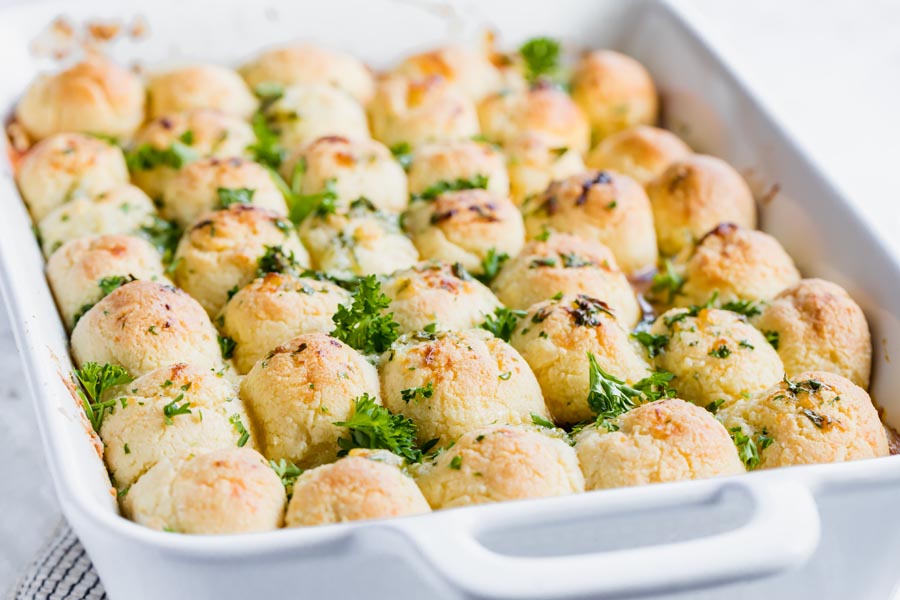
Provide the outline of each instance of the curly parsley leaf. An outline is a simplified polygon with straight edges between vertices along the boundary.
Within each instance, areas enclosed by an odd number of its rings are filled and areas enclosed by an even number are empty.
[[[559,41],[546,37],[536,37],[525,42],[519,49],[519,53],[524,62],[525,70],[525,76],[529,83],[534,83],[543,78],[551,78],[559,72],[561,48]]]
[[[494,336],[505,341],[509,342],[512,334],[519,320],[525,316],[527,312],[523,310],[516,310],[503,307],[497,307],[492,315],[486,315],[486,319],[479,327],[491,332]]]
[[[677,391],[669,385],[676,375],[665,370],[659,370],[635,383],[632,387],[642,393],[645,398],[650,402],[665,398],[672,398],[677,395]]]
[[[265,251],[263,255],[258,258],[256,277],[262,277],[268,273],[297,274],[303,270],[292,251],[284,249],[281,245],[277,246],[265,246]]]
[[[653,358],[661,354],[665,349],[669,341],[669,336],[665,335],[654,335],[644,331],[631,333],[631,337],[637,341],[646,348],[649,358]]]
[[[487,252],[481,263],[483,273],[477,276],[478,279],[487,285],[491,283],[497,275],[502,267],[510,257],[506,252],[499,252],[492,246]]]
[[[383,313],[390,306],[390,300],[381,290],[381,286],[374,274],[359,279],[359,285],[352,295],[352,303],[348,305],[340,305],[333,318],[335,329],[331,332],[332,336],[365,354],[382,353],[399,337],[399,324],[394,321],[392,313]]]
[[[304,470],[298,467],[289,459],[283,458],[277,461],[273,460],[269,460],[269,465],[279,477],[285,489],[288,499],[293,495],[293,487],[298,477],[303,474]]]
[[[72,373],[78,385],[77,392],[82,402],[83,408],[94,430],[98,432],[106,413],[114,409],[117,400],[102,401],[103,394],[111,388],[129,383],[135,379],[122,366],[105,363],[87,362],[79,369],[74,369]]]
[[[593,354],[588,352],[589,364],[589,381],[590,389],[587,400],[589,406],[597,415],[597,423],[603,423],[613,419],[637,406],[642,395],[641,391],[629,386],[623,381],[604,371]]]
[[[666,259],[664,263],[664,271],[654,274],[650,291],[657,293],[667,292],[667,301],[672,302],[676,296],[680,293],[685,281],[684,277],[678,273],[673,264],[670,260]]]
[[[224,209],[234,204],[251,204],[256,190],[247,188],[227,188],[219,187],[216,191],[218,199],[218,208]]]
[[[479,174],[471,178],[458,178],[454,180],[441,180],[431,185],[419,194],[411,194],[411,201],[420,200],[430,201],[447,192],[475,189],[486,189],[489,181],[488,176]]]
[[[423,454],[416,444],[416,426],[411,420],[401,415],[395,415],[388,409],[375,403],[375,399],[366,393],[355,399],[354,414],[348,421],[335,422],[335,426],[348,428],[348,435],[338,438],[337,442],[340,448],[337,456],[345,456],[353,448],[384,449],[404,458],[410,462],[419,462]]]

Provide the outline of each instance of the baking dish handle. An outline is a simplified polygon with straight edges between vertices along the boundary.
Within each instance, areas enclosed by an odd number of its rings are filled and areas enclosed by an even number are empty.
[[[813,495],[806,486],[782,479],[749,481],[737,481],[705,487],[700,493],[636,494],[631,490],[609,491],[610,496],[584,494],[568,497],[551,512],[532,502],[505,504],[498,511],[472,518],[470,510],[453,510],[401,528],[436,574],[456,592],[469,598],[528,599],[631,596],[662,591],[697,589],[713,585],[768,576],[797,567],[809,558],[819,542],[820,519]],[[688,502],[721,502],[723,493],[736,488],[745,492],[752,502],[750,520],[735,529],[695,539],[651,546],[568,556],[536,557],[502,555],[488,549],[476,539],[482,532],[533,525],[535,521],[546,522],[613,516],[635,511],[661,511],[678,508]]]

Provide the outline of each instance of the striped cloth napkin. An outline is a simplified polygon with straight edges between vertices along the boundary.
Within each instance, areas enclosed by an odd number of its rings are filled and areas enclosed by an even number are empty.
[[[106,600],[107,596],[96,572],[85,550],[69,526],[63,522],[29,567],[10,596],[8,600]]]

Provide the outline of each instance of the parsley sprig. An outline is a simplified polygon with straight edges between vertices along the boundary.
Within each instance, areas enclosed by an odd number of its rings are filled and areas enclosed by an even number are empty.
[[[676,390],[669,385],[674,378],[674,374],[664,371],[657,371],[630,386],[620,379],[604,371],[593,354],[588,352],[590,389],[587,400],[590,408],[597,414],[596,423],[610,431],[616,430],[617,426],[612,422],[615,418],[644,402],[650,402],[665,398],[670,398],[676,396]]]
[[[251,204],[256,190],[247,188],[226,188],[220,187],[216,189],[218,200],[218,208],[224,209],[234,204]]]
[[[185,401],[181,404],[178,403],[184,400],[184,393],[180,393],[169,403],[163,406],[165,425],[174,425],[174,416],[190,414],[192,413],[190,401]]]
[[[516,310],[504,307],[497,307],[492,315],[487,315],[484,322],[479,327],[490,332],[496,337],[509,342],[512,334],[519,320],[525,316],[527,312],[523,310]]]
[[[664,262],[664,271],[655,274],[652,279],[651,292],[658,293],[667,292],[667,302],[672,302],[676,296],[680,293],[685,281],[682,275],[679,274],[670,260],[666,259]]]
[[[533,84],[544,78],[551,78],[559,72],[561,50],[559,41],[546,37],[536,37],[525,42],[519,49],[519,53],[524,62],[526,79]]]
[[[74,369],[72,373],[78,384],[77,391],[87,417],[95,431],[99,432],[101,425],[106,414],[114,409],[117,400],[102,401],[103,393],[113,387],[129,383],[135,379],[122,367],[107,363],[86,362],[81,369]]]
[[[304,470],[298,467],[289,459],[282,458],[277,461],[273,460],[269,460],[269,465],[279,477],[285,489],[288,499],[293,495],[293,487],[298,477],[303,474]]]
[[[661,354],[665,349],[669,341],[669,336],[665,335],[655,335],[645,331],[640,331],[631,334],[631,337],[637,341],[646,348],[647,352],[649,358],[653,358]]]
[[[487,252],[481,262],[482,274],[476,276],[479,280],[488,285],[493,281],[505,263],[509,260],[510,256],[505,252],[499,251],[492,246]]]
[[[160,252],[164,264],[170,264],[174,257],[175,251],[182,235],[182,230],[173,222],[154,216],[151,222],[141,227],[140,234]]]
[[[381,286],[374,274],[360,279],[358,287],[352,294],[352,303],[348,305],[340,305],[333,318],[335,329],[331,332],[332,336],[365,354],[382,353],[399,337],[399,324],[393,320],[393,313],[384,313],[390,304],[390,300],[381,290]]]
[[[774,440],[770,437],[765,429],[755,440],[745,433],[740,426],[736,426],[729,429],[729,433],[738,451],[738,455],[748,470],[754,470],[760,465],[760,452],[772,444]]]
[[[162,149],[145,143],[130,151],[126,155],[126,164],[131,172],[151,170],[158,167],[168,167],[176,170],[197,159],[200,155],[189,146],[193,139],[192,132],[187,131],[177,140],[173,141],[171,145]]]
[[[366,393],[355,399],[354,413],[350,420],[335,422],[334,425],[348,428],[348,434],[337,439],[340,450],[337,456],[345,456],[353,448],[384,449],[404,458],[410,462],[420,462],[423,452],[416,446],[416,426],[411,420],[401,415],[395,415],[388,409],[376,403],[374,398]]]
[[[229,421],[233,426],[235,430],[239,435],[239,438],[237,442],[237,447],[244,447],[249,440],[250,434],[244,425],[239,414],[235,413],[229,417]]]
[[[420,200],[430,201],[447,192],[475,189],[486,189],[488,184],[489,178],[481,173],[471,178],[458,178],[454,180],[441,180],[429,186],[420,193],[411,195],[411,201]]]
[[[97,302],[125,284],[135,280],[134,275],[115,275],[102,278],[97,282],[102,294],[101,297]],[[73,327],[77,324],[80,319],[97,303],[95,302],[83,304],[78,311],[73,317]]]
[[[266,245],[264,254],[259,257],[257,261],[257,268],[256,277],[263,277],[268,273],[297,274],[303,271],[292,250],[285,250],[281,245],[273,246]]]

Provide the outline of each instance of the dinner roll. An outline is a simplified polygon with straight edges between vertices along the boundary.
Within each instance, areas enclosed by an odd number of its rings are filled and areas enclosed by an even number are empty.
[[[309,257],[291,224],[273,211],[251,205],[234,204],[227,208],[207,213],[188,229],[178,245],[173,263],[175,283],[190,294],[214,317],[226,303],[230,290],[244,286],[255,278],[261,266],[261,258],[268,255],[291,262],[291,269],[309,267]]]
[[[474,102],[478,102],[487,95],[500,91],[504,84],[503,78],[499,70],[491,61],[487,53],[475,48],[458,44],[452,44],[407,57],[396,67],[395,72],[414,80],[438,76],[444,78]]]
[[[481,189],[471,189],[442,193],[432,200],[419,200],[412,203],[403,220],[404,226],[422,257],[452,263],[459,263],[471,273],[480,274],[484,272],[483,262],[490,252],[512,256],[517,255],[524,244],[525,232],[521,213],[507,196],[495,194]]]
[[[613,170],[627,175],[642,185],[646,185],[650,180],[659,175],[674,162],[689,157],[692,151],[677,135],[664,129],[645,125],[640,125],[611,134],[593,148],[586,158],[586,163],[592,168],[602,170]]]
[[[276,529],[282,525],[286,500],[285,491],[280,479],[258,452],[249,448],[230,448],[217,450],[197,455],[190,454],[178,460],[162,460],[139,479],[122,499],[123,511],[127,517],[142,525],[155,529],[188,534],[226,534],[264,531]]]
[[[371,72],[366,65],[354,57],[338,51],[307,43],[298,43],[293,45],[267,50],[240,68],[240,72],[251,88],[267,83],[273,83],[289,86],[295,84],[326,84],[340,89],[349,94],[358,102],[364,105],[368,103],[373,94],[374,84]]]
[[[631,385],[649,375],[649,366],[644,357],[644,350],[638,343],[630,338],[629,333],[614,317],[608,306],[602,301],[583,295],[570,295],[557,300],[549,300],[533,305],[519,322],[509,341],[530,366],[540,385],[549,409],[556,423],[573,424],[593,418],[595,414],[586,401],[590,391],[588,353],[592,353],[604,371]]]
[[[537,86],[524,91],[514,92],[503,92],[487,97],[478,107],[478,115],[483,135],[489,140],[504,146],[527,132],[538,134],[556,147],[566,147],[583,154],[589,149],[590,133],[588,123],[583,112],[564,91],[552,86]]]
[[[444,263],[422,262],[410,268],[395,272],[382,283],[382,292],[391,299],[390,309],[402,332],[419,331],[432,324],[439,330],[460,330],[478,326],[489,314],[502,305],[486,286],[473,278],[461,267]]]
[[[323,465],[302,474],[295,483],[286,518],[286,526],[291,527],[309,526],[419,514],[430,512],[430,507],[412,478],[396,467],[376,459],[353,455],[351,450],[351,455],[331,464]]]
[[[756,206],[750,189],[739,173],[726,162],[718,158],[702,155],[692,155],[675,162],[647,184],[647,192],[653,212],[660,252],[665,255],[675,255],[683,249],[692,245],[711,229],[724,222],[729,222],[751,230],[756,227]]]
[[[719,302],[728,302],[740,300],[758,301],[771,299],[781,291],[800,281],[800,276],[791,258],[775,238],[761,231],[740,228],[732,224],[722,224],[711,231],[703,238],[686,264],[684,285],[674,299],[676,306],[704,305],[717,292]]]
[[[58,206],[78,197],[91,197],[128,182],[128,172],[122,151],[118,147],[91,136],[74,133],[63,133],[51,136],[32,147],[22,160],[16,174],[16,180],[23,198],[35,222],[39,222]]]
[[[539,385],[525,360],[507,343],[482,329],[470,330],[429,334],[412,334],[402,337],[381,357],[380,370],[384,405],[395,414],[402,414],[416,423],[420,444],[439,437],[444,445],[472,429],[493,424],[531,424],[531,413],[549,419]],[[409,390],[431,390],[408,400]]]
[[[98,134],[120,138],[129,138],[144,120],[145,93],[142,83],[136,75],[98,54],[89,54],[83,61],[65,70],[52,75],[41,74],[28,88],[16,108],[16,119],[33,139],[42,139],[61,132],[80,132]]]
[[[157,199],[161,194],[166,180],[185,165],[201,157],[229,158],[248,155],[247,148],[257,141],[250,125],[238,117],[209,109],[194,109],[157,118],[148,122],[139,130],[134,139],[130,165],[133,183],[141,188],[152,198]],[[142,155],[163,153],[171,156],[167,162],[141,160]]]
[[[284,89],[283,94],[265,109],[265,118],[270,127],[278,133],[281,144],[288,150],[295,150],[321,137],[328,136],[338,136],[364,139],[370,137],[364,109],[354,99],[342,90],[323,84],[295,84]]]
[[[47,263],[46,274],[66,326],[71,330],[77,320],[109,291],[134,279],[141,279],[169,283],[164,273],[159,254],[153,246],[142,239],[130,235],[107,235],[78,238],[67,243],[51,256]]]
[[[409,172],[409,192],[414,195],[421,194],[436,184],[461,180],[474,180],[480,177],[488,179],[486,189],[494,194],[509,195],[509,182],[503,153],[491,144],[470,140],[452,140],[421,145],[413,154]]]
[[[257,100],[241,77],[233,70],[223,66],[212,64],[197,64],[176,68],[151,76],[148,85],[148,113],[151,118],[159,117],[193,109],[211,109],[242,118],[249,118],[257,109]]]
[[[427,143],[471,138],[479,133],[478,119],[474,103],[453,85],[441,77],[412,80],[398,75],[388,75],[377,83],[375,95],[368,108],[373,137],[390,147],[406,144],[414,148]]]
[[[584,479],[574,450],[562,439],[529,429],[501,425],[482,428],[463,434],[453,447],[439,454],[433,462],[424,464],[417,472],[417,483],[433,509],[450,508],[491,502],[567,495],[584,491]]]
[[[349,210],[323,215],[314,214],[302,222],[300,230],[301,238],[309,250],[313,263],[319,270],[344,278],[374,274],[381,275],[412,267],[419,259],[418,251],[410,240],[400,229],[397,215],[379,211],[363,197],[350,203]]]
[[[577,64],[571,83],[573,100],[585,111],[596,139],[602,139],[612,134],[636,125],[651,125],[656,122],[658,110],[657,94],[654,83],[646,69],[636,60],[623,54],[609,50],[594,50],[584,54]]]
[[[492,283],[492,288],[504,304],[515,309],[528,309],[531,305],[548,299],[558,294],[584,294],[604,301],[622,325],[630,330],[641,318],[641,309],[626,276],[620,270],[610,249],[598,242],[566,234],[551,234],[547,238],[528,242],[517,256],[506,262]]]
[[[329,333],[336,327],[332,319],[340,304],[349,303],[350,293],[331,282],[278,273],[267,273],[235,293],[223,308],[219,321],[223,334],[235,341],[234,364],[239,374],[245,374],[273,348],[301,334],[308,333]]]
[[[242,442],[249,447],[253,446],[252,437],[245,437],[244,429],[250,436],[251,425],[231,383],[205,366],[188,363],[176,363],[156,368],[130,383],[110,390],[103,399],[116,399],[115,407],[103,419],[99,433],[104,445],[104,458],[119,490],[125,490],[156,464],[166,459],[173,460],[193,452],[199,454],[209,450],[235,447]]]
[[[795,377],[804,371],[826,371],[843,376],[864,389],[868,388],[871,366],[872,347],[869,329],[864,313],[843,288],[836,284],[819,279],[805,279],[783,291],[762,308],[762,313],[753,320],[754,325],[771,338],[783,362],[788,377]]]
[[[655,359],[657,367],[675,374],[671,385],[677,389],[680,397],[704,407],[719,400],[729,403],[741,398],[760,394],[784,376],[784,368],[778,355],[762,334],[737,313],[725,310],[706,308],[689,310],[676,308],[668,311],[657,319],[650,330],[650,334],[667,337],[660,353]]]
[[[544,192],[552,181],[563,179],[584,172],[585,166],[580,153],[576,150],[565,146],[560,146],[538,134],[527,132],[504,144],[504,149],[507,155],[510,184],[510,191],[513,201],[520,206],[530,197]]]
[[[531,237],[537,236],[546,229],[573,234],[601,242],[612,250],[618,264],[626,274],[634,274],[651,269],[656,265],[658,254],[652,211],[646,194],[641,186],[628,176],[609,171],[588,171],[551,184],[542,195],[533,197],[523,205],[527,235]]]
[[[209,157],[192,162],[176,172],[165,181],[160,198],[160,211],[163,217],[174,221],[182,227],[187,227],[205,213],[224,207],[232,203],[243,202],[271,210],[280,215],[287,215],[287,206],[283,195],[267,169],[256,163],[237,157],[225,158]]]
[[[728,428],[737,428],[756,443],[761,469],[793,465],[846,461],[883,456],[890,454],[887,435],[869,395],[862,389],[840,375],[819,371],[808,371],[778,383],[759,398],[742,399],[730,407],[723,408],[720,417]]]
[[[676,398],[671,398],[645,404],[631,410],[614,419],[614,430],[608,430],[601,425],[593,425],[583,429],[576,439],[575,449],[585,478],[585,489],[591,490],[633,486],[655,483],[699,479],[743,473],[745,469],[726,428],[708,410]]]
[[[384,145],[374,140],[363,138],[351,139],[339,136],[326,136],[318,139],[296,152],[282,165],[282,173],[286,181],[290,181],[304,195],[318,194],[330,190],[335,208],[340,210],[348,208],[351,202],[364,197],[381,211],[400,212],[407,206],[408,198],[406,175],[403,169]]]
[[[272,460],[289,459],[302,468],[307,468],[335,460],[338,450],[337,440],[345,431],[333,423],[349,420],[354,411],[354,399],[367,393],[379,402],[379,385],[377,371],[361,354],[334,338],[322,333],[311,333],[298,336],[275,348],[254,365],[242,382],[240,394],[257,426],[264,456]]]
[[[88,236],[108,234],[130,234],[140,232],[143,227],[152,226],[156,212],[154,204],[146,194],[138,188],[129,184],[121,184],[91,197],[79,197],[57,207],[40,220],[38,228],[40,233],[44,253],[47,258],[66,242]]]
[[[72,333],[71,342],[73,359],[78,366],[88,362],[118,364],[137,377],[156,368],[180,361],[187,362],[206,369],[219,369],[223,367],[216,331],[200,304],[186,293],[171,286],[155,282],[138,280],[121,286],[98,302],[79,320]]]

